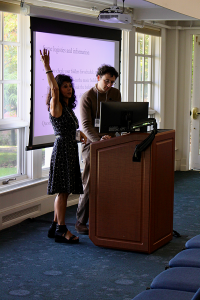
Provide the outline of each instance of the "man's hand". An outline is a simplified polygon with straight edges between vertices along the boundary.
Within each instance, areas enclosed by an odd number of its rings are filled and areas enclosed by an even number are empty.
[[[81,131],[80,132],[80,141],[84,144],[86,144],[87,140],[87,138],[85,134]]]
[[[100,141],[110,139],[112,137],[108,135],[105,135],[101,137]]]

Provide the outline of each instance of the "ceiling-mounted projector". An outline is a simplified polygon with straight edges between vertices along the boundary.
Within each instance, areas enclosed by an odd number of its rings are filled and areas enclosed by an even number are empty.
[[[117,13],[110,13],[106,12],[108,13],[103,12],[105,13],[100,13],[98,17],[98,20],[101,21],[111,23],[122,23],[127,24],[131,23],[131,16],[129,14]]]
[[[117,1],[114,1],[114,5],[112,7],[104,9],[105,10],[100,11],[98,18],[99,21],[101,21],[109,23],[120,23],[127,24],[131,23],[131,15],[127,14],[124,13],[124,0],[123,3],[123,12],[117,5]]]

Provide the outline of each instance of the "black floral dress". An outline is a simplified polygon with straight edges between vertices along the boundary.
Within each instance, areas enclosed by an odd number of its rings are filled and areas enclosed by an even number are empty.
[[[78,146],[75,137],[78,126],[78,120],[75,115],[73,111],[65,106],[63,108],[62,115],[58,118],[53,117],[49,112],[49,117],[54,130],[54,134],[57,136],[54,145],[52,153],[50,167],[47,194],[51,195],[57,193],[65,193],[82,194],[83,192],[81,177],[79,162],[78,151]]]

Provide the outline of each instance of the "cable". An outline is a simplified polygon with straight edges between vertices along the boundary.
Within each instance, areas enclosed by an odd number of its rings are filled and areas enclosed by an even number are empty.
[[[157,124],[155,119],[153,118],[149,118],[141,122],[136,124],[132,124],[131,127],[131,131],[134,131],[134,129],[139,128],[150,125],[153,125],[153,129],[149,136],[139,144],[137,144],[134,151],[133,158],[132,157],[133,162],[139,162],[141,161],[141,157],[142,151],[144,151],[150,146],[154,139],[156,134],[157,134]]]
[[[123,1],[123,14],[124,12],[124,4],[125,0],[121,0]]]

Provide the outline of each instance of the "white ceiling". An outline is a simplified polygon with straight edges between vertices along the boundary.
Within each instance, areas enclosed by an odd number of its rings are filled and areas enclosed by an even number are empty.
[[[87,8],[91,7],[95,7],[98,9],[106,8],[109,7],[113,6],[113,4],[117,2],[117,5],[121,7],[123,6],[123,1],[121,0],[113,1],[115,0],[102,0],[98,1],[90,0],[23,0],[26,3],[30,3],[37,4],[39,1],[42,5],[42,3],[46,6],[48,2],[50,6],[52,2],[53,3],[61,3],[64,5],[78,6]],[[147,1],[143,0],[126,0],[124,1],[124,5],[125,7],[136,8],[153,8],[158,7],[158,6]],[[18,0],[19,3],[21,0]]]
[[[98,1],[90,0],[24,0],[24,2],[31,5],[36,6],[47,8],[51,8],[74,13],[82,13],[88,15],[98,16],[99,12],[100,11],[106,8],[109,8],[115,4],[116,2],[119,7],[123,7],[123,1],[121,0],[116,1],[112,0],[96,0]],[[184,15],[151,3],[147,1],[143,0],[124,0],[124,6],[129,14],[131,8],[133,12],[133,19],[136,21],[155,21],[153,22],[162,21],[188,21],[195,20],[194,18]],[[19,2],[22,0],[13,0]],[[6,1],[12,1],[8,0]]]
[[[158,6],[147,1],[143,0],[125,0],[124,2],[124,6],[134,8],[154,8],[158,7]],[[122,0],[118,0],[116,5],[123,6],[123,2]],[[113,4],[115,2],[113,1],[106,1],[109,2]]]
[[[181,14],[166,8],[159,6],[148,1],[142,0],[125,0],[124,2],[124,6],[126,7],[133,8],[135,11],[136,19],[139,20],[141,19],[146,20],[195,20],[195,19],[189,16]],[[109,7],[110,6],[117,2],[117,5],[121,7],[122,5],[123,7],[123,1],[121,0],[115,1],[110,0],[106,1],[96,1],[97,2],[96,3],[100,2],[109,3]],[[96,2],[92,1],[90,2]]]

